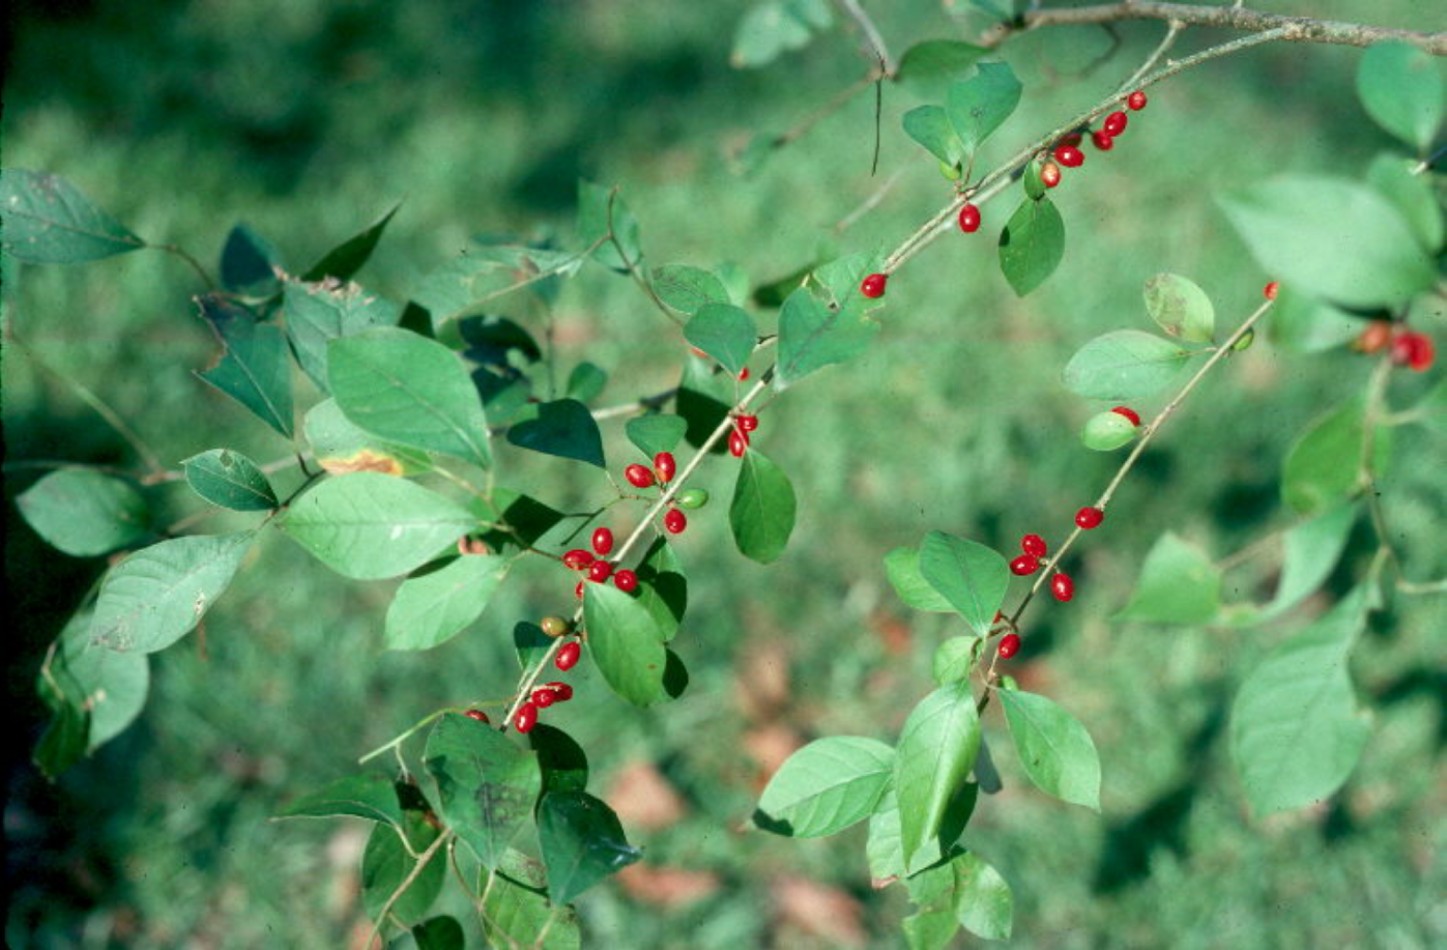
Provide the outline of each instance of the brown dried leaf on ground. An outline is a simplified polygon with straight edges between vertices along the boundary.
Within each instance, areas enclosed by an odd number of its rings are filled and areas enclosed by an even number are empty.
[[[858,900],[843,890],[802,877],[782,876],[773,880],[772,892],[782,938],[787,936],[787,931],[792,929],[814,937],[826,939],[837,947],[864,947],[868,940],[862,921],[862,907]]]
[[[718,891],[722,885],[719,876],[712,872],[669,867],[654,867],[642,862],[627,866],[616,875],[618,883],[629,897],[638,902],[670,908],[689,904],[710,896]]]
[[[687,803],[651,762],[640,760],[625,765],[614,774],[603,797],[617,814],[625,828],[654,831],[670,827],[680,821],[687,813]]]
[[[791,727],[782,723],[774,723],[750,729],[743,737],[744,749],[759,764],[759,772],[755,782],[756,790],[760,790],[792,753],[804,744],[804,738]]]
[[[740,654],[739,668],[735,677],[735,696],[740,712],[745,719],[753,722],[773,720],[788,706],[791,696],[790,658],[786,647],[780,640],[757,640]]]

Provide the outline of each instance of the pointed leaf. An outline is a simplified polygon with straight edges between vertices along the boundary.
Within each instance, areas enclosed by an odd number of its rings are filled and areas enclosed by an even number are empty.
[[[461,924],[453,917],[444,915],[431,918],[413,927],[411,934],[417,945],[417,950],[466,950],[466,936]]]
[[[260,323],[250,311],[211,296],[198,298],[202,315],[212,326],[223,349],[216,363],[198,376],[234,399],[282,435],[290,438],[293,433],[291,371],[286,342],[281,330],[272,324]]]
[[[365,332],[332,340],[328,347],[328,379],[331,392],[348,419],[362,429],[384,439],[403,445],[460,457],[486,469],[491,463],[487,424],[476,388],[453,352],[437,342],[399,328],[380,327]]]
[[[687,583],[681,562],[672,548],[661,536],[652,544],[637,568],[637,574],[640,581],[637,599],[652,615],[664,642],[670,641],[678,631],[687,607]]]
[[[972,154],[1014,111],[1018,105],[1022,90],[1021,84],[1007,63],[983,62],[976,65],[977,74],[966,80],[954,82],[947,92],[946,108],[950,123],[964,144],[968,155]]]
[[[413,304],[427,311],[433,336],[466,335],[463,328],[467,318],[485,313],[491,316],[479,318],[485,323],[502,312],[523,319],[539,318],[546,314],[561,279],[575,273],[585,261],[580,254],[551,249],[501,244],[473,244],[463,254],[428,273],[412,294]]]
[[[640,850],[629,845],[617,816],[606,803],[582,791],[550,792],[543,797],[538,810],[538,830],[541,853],[547,869],[550,899],[557,905],[565,905],[589,888],[643,857]]]
[[[1222,579],[1220,571],[1202,550],[1169,531],[1159,538],[1146,557],[1136,589],[1129,602],[1117,615],[1118,619],[1158,623],[1195,624],[1210,621],[1219,611]]]
[[[203,499],[220,507],[240,511],[262,511],[276,508],[279,502],[266,476],[255,462],[240,453],[226,449],[215,449],[191,457],[181,462],[188,484]]]
[[[1147,310],[1152,319],[1169,335],[1193,342],[1208,343],[1213,339],[1215,322],[1214,308],[1209,298],[1201,288],[1189,279],[1176,274],[1160,273],[1147,280],[1144,289],[1144,297]]]
[[[715,359],[732,375],[737,376],[746,364],[758,341],[758,333],[753,318],[741,308],[725,303],[710,303],[702,306],[684,327],[684,336],[689,343]]]
[[[1055,270],[1063,258],[1065,239],[1064,220],[1048,197],[1035,200],[1026,198],[1016,210],[1002,230],[999,241],[999,259],[1002,272],[1016,294],[1023,297],[1041,285]]]
[[[792,484],[780,468],[760,452],[750,449],[742,459],[729,514],[731,530],[740,552],[759,563],[771,563],[783,553],[794,526],[797,504]]]
[[[1357,514],[1357,505],[1348,503],[1330,509],[1291,528],[1283,537],[1284,555],[1280,580],[1271,601],[1257,610],[1237,619],[1238,624],[1259,624],[1283,615],[1317,591],[1335,568],[1345,547]]]
[[[952,83],[963,78],[981,57],[990,52],[985,48],[954,40],[931,40],[914,44],[902,55],[894,79],[916,95],[926,99],[943,99]]]
[[[655,294],[668,306],[677,311],[691,315],[695,314],[704,306],[711,303],[729,304],[730,299],[724,285],[714,273],[694,266],[681,264],[670,264],[656,268],[652,271],[651,284]]]
[[[733,403],[732,384],[721,374],[714,375],[711,362],[690,355],[685,358],[684,368],[675,399],[675,410],[686,422],[686,439],[689,444],[697,446],[702,444],[728,415]],[[721,453],[725,448],[720,439],[714,450]]]
[[[89,636],[92,614],[82,612],[71,619],[59,637],[55,649],[38,678],[38,692],[50,707],[63,715],[62,705],[70,705],[85,714],[84,752],[92,752],[125,730],[141,714],[149,689],[149,659],[142,653],[122,653],[93,642]]]
[[[1190,351],[1170,341],[1152,334],[1134,330],[1118,330],[1096,337],[1078,350],[1068,363],[1063,374],[1064,385],[1071,391],[1088,398],[1111,400],[1128,400],[1149,396],[1168,386],[1191,357]]]
[[[628,420],[625,428],[625,432],[630,441],[642,452],[647,459],[652,459],[657,453],[676,449],[688,429],[688,422],[681,416],[668,414],[651,414]]]
[[[192,630],[231,581],[255,534],[248,531],[225,535],[184,537],[163,541],[129,555],[107,575],[101,587],[89,634],[90,640],[118,651],[148,653],[164,649]]]
[[[1008,940],[1012,934],[1013,916],[1013,897],[1009,885],[995,869],[970,851],[956,857],[952,862],[956,883],[956,915],[961,924],[972,933],[987,940]]]
[[[328,392],[328,346],[331,340],[363,332],[376,327],[395,326],[401,317],[401,306],[365,290],[357,284],[329,280],[319,283],[299,283],[291,280],[285,284],[283,300],[287,332],[301,367],[323,392]]]
[[[239,223],[232,228],[223,247],[220,263],[220,274],[222,286],[229,291],[252,296],[270,296],[280,288],[276,270],[282,265],[279,253],[272,244],[244,223]]]
[[[491,870],[498,868],[513,838],[529,823],[541,788],[541,775],[536,756],[513,743],[505,734],[491,728],[479,728],[479,724],[464,716],[449,713],[439,720],[426,741],[425,767],[437,783],[438,809],[449,827],[470,846],[484,866]]]
[[[577,741],[562,730],[539,722],[528,735],[531,747],[537,755],[542,774],[542,789],[544,793],[585,790],[588,777],[588,762],[584,751]]]
[[[996,613],[1002,604],[1010,579],[1008,564],[1000,554],[987,546],[932,530],[924,539],[920,548],[920,570],[925,580],[952,605],[980,636],[987,635]]]
[[[820,837],[834,834],[863,820],[873,813],[893,776],[894,750],[886,744],[869,738],[837,736],[815,740],[794,752],[771,778],[760,796],[754,823],[765,830],[792,837]]]
[[[781,389],[824,367],[854,359],[869,348],[879,328],[878,324],[866,318],[858,298],[852,297],[849,304],[833,310],[818,299],[806,288],[794,290],[785,300],[780,311],[778,338],[779,355],[776,371],[776,385]]]
[[[619,272],[624,272],[641,264],[643,255],[640,244],[638,221],[629,209],[616,188],[608,188],[580,179],[578,191],[578,236],[585,247],[597,245],[592,255],[596,261]]]
[[[587,407],[577,400],[566,398],[538,404],[538,417],[514,424],[506,431],[509,443],[541,453],[581,461],[603,468],[605,464],[600,430]]]
[[[303,420],[304,433],[318,464],[329,474],[342,475],[366,471],[395,476],[413,475],[431,468],[430,458],[423,451],[398,445],[364,431],[349,420],[333,399],[327,399],[309,409]]]
[[[1290,507],[1303,514],[1318,514],[1355,495],[1360,488],[1360,469],[1366,442],[1363,401],[1359,398],[1343,405],[1315,423],[1295,444],[1288,453],[1283,466],[1282,497]],[[1390,430],[1379,426],[1373,434],[1376,454],[1375,469],[1379,474],[1383,471],[1390,449]]]
[[[944,108],[936,105],[926,105],[915,108],[904,115],[902,122],[905,133],[946,165],[953,167],[962,164],[968,155],[967,149],[951,124]]]
[[[1042,790],[1055,797],[1099,811],[1100,763],[1094,744],[1084,726],[1066,711],[1046,697],[1018,690],[999,690],[996,694],[1002,705],[1020,761],[1031,781]]]
[[[565,396],[585,404],[597,398],[605,388],[608,380],[608,373],[597,365],[587,361],[583,361],[576,365],[570,373],[565,388]]]
[[[576,913],[570,908],[552,906],[540,880],[536,885],[518,882],[508,875],[498,874],[484,890],[481,919],[484,934],[492,947],[524,947],[542,950],[581,950],[581,940]]]
[[[440,645],[473,623],[482,613],[505,577],[511,562],[501,557],[484,555],[469,555],[456,558],[439,569],[409,577],[398,589],[386,615],[384,638],[387,648],[397,650],[425,650]]]
[[[924,578],[920,566],[920,552],[917,548],[900,547],[889,552],[885,559],[886,572],[892,586],[902,601],[914,609],[933,612],[953,612],[955,608],[951,601],[938,591]]]
[[[391,219],[400,208],[400,201],[366,230],[350,238],[330,251],[308,269],[301,278],[305,282],[317,282],[329,277],[341,281],[349,280],[369,259]]]
[[[903,728],[895,757],[894,784],[900,807],[901,837],[907,873],[924,866],[929,855],[928,847],[938,835],[951,800],[964,785],[979,749],[980,724],[969,682],[961,682],[937,689],[922,700],[910,714]]]
[[[1382,154],[1375,158],[1367,173],[1368,182],[1392,204],[1408,223],[1422,248],[1430,253],[1441,250],[1444,240],[1444,213],[1442,204],[1435,199],[1432,185],[1426,176],[1414,173],[1415,162],[1393,154]]]
[[[362,901],[369,917],[376,920],[405,882],[407,887],[388,909],[388,917],[409,925],[420,920],[435,901],[445,881],[447,864],[444,854],[434,853],[426,867],[413,876],[418,860],[408,853],[396,829],[379,823],[372,828],[363,854],[361,874]],[[435,841],[440,832],[426,823],[416,812],[408,812],[403,827],[413,849],[419,853]]]
[[[1350,180],[1308,175],[1284,175],[1250,185],[1223,195],[1219,204],[1262,268],[1274,278],[1347,307],[1368,308],[1397,305],[1435,285],[1436,269],[1397,208],[1373,188]]]
[[[646,706],[665,698],[664,679],[667,659],[662,634],[652,613],[636,598],[610,585],[588,583],[585,590],[584,619],[590,653],[604,679],[619,696],[638,706]]]
[[[97,556],[130,546],[148,536],[149,511],[143,496],[131,483],[90,468],[61,468],[44,476],[16,498],[17,507],[28,525],[46,542],[67,554],[79,557]]]
[[[1248,799],[1258,816],[1319,802],[1330,796],[1343,784],[1359,760],[1371,730],[1358,710],[1347,668],[1347,656],[1366,619],[1365,587],[1356,589],[1327,614],[1284,643],[1258,664],[1236,695],[1231,714],[1231,753]]]
[[[1356,79],[1358,95],[1367,113],[1384,129],[1425,154],[1442,122],[1444,107],[1443,81],[1437,65],[1427,52],[1404,42],[1394,41],[1375,44],[1366,50],[1360,62]]]
[[[478,526],[477,519],[454,501],[412,482],[369,471],[325,480],[292,503],[279,522],[282,531],[335,571],[353,579],[377,579],[404,575],[444,552],[460,537]]]
[[[13,168],[0,170],[0,207],[4,213],[3,246],[7,253],[25,263],[79,263],[96,260],[145,247],[146,243],[101,209],[67,180],[58,176]]]
[[[401,827],[403,820],[403,813],[393,780],[379,772],[368,772],[335,779],[318,791],[303,795],[293,800],[278,813],[279,818],[353,816]]]

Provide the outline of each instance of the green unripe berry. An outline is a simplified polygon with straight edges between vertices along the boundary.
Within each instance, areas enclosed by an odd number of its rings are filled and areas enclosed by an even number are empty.
[[[709,502],[710,497],[708,492],[701,488],[691,488],[678,493],[674,499],[678,506],[685,509],[694,510],[702,508]]]
[[[1135,438],[1138,428],[1126,416],[1111,409],[1092,416],[1086,423],[1081,432],[1081,441],[1087,448],[1098,451],[1111,451],[1129,443]]]
[[[1254,342],[1255,336],[1255,331],[1252,327],[1236,341],[1231,348],[1235,351],[1244,351],[1250,348]]]

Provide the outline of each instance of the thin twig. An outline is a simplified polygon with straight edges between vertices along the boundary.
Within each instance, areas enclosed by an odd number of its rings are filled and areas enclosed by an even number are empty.
[[[440,835],[418,858],[412,869],[393,892],[380,910],[365,946],[370,947],[375,940],[380,948],[385,948],[386,943],[381,936],[382,929],[392,908],[405,892],[417,879],[435,855],[438,849],[448,844],[456,834],[449,828]]]
[[[856,0],[836,0],[838,6],[860,27],[869,48],[865,51],[871,60],[877,60],[884,78],[895,75],[897,67],[888,51],[887,47],[881,34],[872,20]]]

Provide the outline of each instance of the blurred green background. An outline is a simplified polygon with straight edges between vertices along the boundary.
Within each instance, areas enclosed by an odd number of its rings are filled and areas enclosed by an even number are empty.
[[[902,894],[870,890],[861,827],[834,840],[795,842],[740,830],[763,780],[793,744],[825,733],[895,737],[906,712],[929,688],[929,655],[951,625],[904,609],[883,579],[882,555],[936,527],[1010,550],[1026,530],[1057,540],[1119,462],[1080,448],[1075,433],[1096,407],[1065,393],[1058,373],[1077,346],[1106,329],[1146,326],[1140,283],[1165,269],[1192,276],[1232,321],[1254,308],[1265,280],[1212,202],[1215,191],[1281,169],[1357,175],[1388,142],[1354,102],[1355,49],[1283,46],[1219,61],[1158,88],[1113,153],[1093,153],[1057,193],[1070,235],[1064,264],[1041,291],[1019,300],[999,276],[991,237],[1009,213],[1004,200],[986,206],[982,234],[939,241],[891,281],[878,348],[859,362],[822,372],[768,408],[755,442],[794,478],[800,521],[785,558],[766,570],[734,553],[720,502],[699,513],[677,547],[692,577],[690,615],[676,644],[693,678],[683,701],[647,712],[626,707],[580,667],[578,700],[548,718],[584,742],[600,789],[647,851],[646,870],[588,893],[578,905],[589,946],[642,948],[897,946]],[[891,248],[950,197],[933,164],[898,128],[911,97],[886,88],[879,173],[873,176],[874,96],[862,94],[748,175],[731,158],[754,134],[787,130],[867,69],[843,26],[758,72],[728,66],[741,3],[256,1],[248,3],[76,1],[11,5],[5,64],[4,164],[63,174],[145,238],[182,245],[211,265],[237,220],[268,236],[298,270],[401,200],[402,208],[360,282],[396,299],[478,233],[569,239],[579,175],[623,189],[651,263],[739,264],[757,284],[787,274],[821,254]],[[1013,884],[1019,947],[1423,947],[1447,941],[1440,598],[1395,598],[1356,650],[1353,670],[1375,728],[1364,762],[1340,795],[1316,809],[1252,822],[1225,751],[1228,702],[1252,663],[1301,621],[1248,632],[1112,623],[1151,544],[1168,527],[1221,558],[1290,521],[1277,503],[1279,461],[1306,423],[1363,386],[1369,362],[1345,351],[1303,357],[1262,343],[1207,384],[1144,460],[1076,561],[1077,599],[1031,608],[1016,672],[1025,687],[1052,696],[1088,724],[1103,758],[1103,815],[1049,801],[1023,780],[994,711],[986,719],[1007,788],[980,805],[965,839]],[[15,727],[6,766],[7,941],[11,947],[359,947],[368,928],[357,897],[361,823],[269,821],[286,800],[353,769],[356,758],[440,706],[502,696],[513,684],[512,624],[567,608],[570,586],[545,569],[520,570],[477,625],[428,654],[383,653],[380,624],[392,585],[344,582],[273,532],[196,634],[152,659],[152,695],[140,722],[52,786],[25,759],[44,722],[32,683],[43,652],[105,563],[69,559],[45,547],[6,505],[7,693]],[[288,448],[195,378],[214,346],[188,299],[203,288],[175,257],[148,251],[77,268],[6,267],[5,347],[3,371],[7,501],[59,459],[135,467],[129,448],[56,374],[82,381],[169,463],[224,445],[269,462]],[[629,283],[594,267],[566,287],[555,314],[561,376],[585,358],[613,373],[601,404],[623,402],[674,383],[683,343]],[[1112,89],[1156,42],[1159,25],[1034,34],[1007,49],[1027,96],[984,158],[999,158]],[[1441,438],[1415,426],[1401,431],[1381,498],[1413,579],[1441,576]],[[592,470],[502,452],[502,481],[564,504],[608,497]],[[964,35],[949,2],[871,4],[895,56],[915,40]],[[1433,2],[1317,2],[1289,11],[1415,28],[1447,28]],[[1270,556],[1235,574],[1231,597],[1265,600],[1275,577]],[[1360,529],[1329,592],[1349,589],[1373,547]],[[174,520],[198,509],[177,487],[148,494]],[[699,482],[725,500],[733,466],[720,461]],[[614,469],[631,459],[617,422],[604,428]],[[836,226],[883,188],[884,199],[842,231]],[[1404,404],[1430,381],[1393,380]]]

